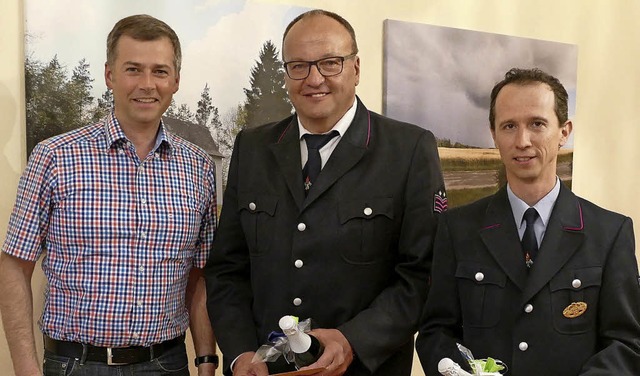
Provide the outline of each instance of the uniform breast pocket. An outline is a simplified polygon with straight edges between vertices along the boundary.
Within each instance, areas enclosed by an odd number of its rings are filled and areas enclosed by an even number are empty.
[[[345,261],[355,264],[371,264],[385,257],[391,257],[388,253],[389,245],[393,231],[393,198],[389,197],[367,199],[367,198],[346,200],[339,202],[340,237],[338,245],[342,251],[342,256]]]
[[[457,280],[463,317],[464,326],[483,328],[495,327],[499,322],[501,318],[501,311],[502,303],[506,281],[506,275],[499,269],[472,263],[460,263],[457,268],[455,276]]]
[[[563,334],[579,334],[596,329],[597,306],[601,284],[602,272],[602,268],[598,266],[564,271],[555,276],[550,282],[552,312],[553,316],[553,323],[556,330]]]
[[[278,200],[277,196],[269,195],[260,195],[252,193],[239,194],[238,210],[242,226],[249,250],[252,256],[260,256],[265,254],[270,248],[274,234],[275,217]]]

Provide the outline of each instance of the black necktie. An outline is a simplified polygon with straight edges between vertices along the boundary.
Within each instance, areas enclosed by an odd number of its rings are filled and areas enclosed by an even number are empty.
[[[521,242],[523,250],[525,254],[525,260],[528,267],[532,265],[538,251],[538,246],[535,232],[534,228],[534,224],[538,216],[538,213],[535,208],[531,207],[525,211],[524,215],[524,219],[526,222],[526,228]]]
[[[339,134],[338,131],[334,130],[327,134],[306,134],[302,136],[305,139],[308,151],[308,159],[303,169],[303,175],[305,192],[308,192],[312,185],[316,180],[321,170],[321,163],[322,163],[319,150],[333,138]]]

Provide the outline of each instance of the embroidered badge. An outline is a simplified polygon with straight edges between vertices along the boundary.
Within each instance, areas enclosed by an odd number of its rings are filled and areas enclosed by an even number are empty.
[[[433,207],[434,212],[439,213],[441,213],[447,210],[448,206],[448,201],[446,196],[446,192],[443,190],[441,190],[434,194],[434,203]]]
[[[581,301],[579,302],[574,302],[572,303],[563,310],[563,316],[567,318],[575,318],[581,316],[587,309],[587,303]]]

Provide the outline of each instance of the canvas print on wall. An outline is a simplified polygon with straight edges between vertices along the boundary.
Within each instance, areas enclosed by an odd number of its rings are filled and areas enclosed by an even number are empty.
[[[284,88],[284,77],[281,64],[281,44],[282,32],[291,20],[307,9],[247,0],[186,0],[178,2],[170,0],[116,0],[72,1],[25,0],[26,33],[25,44],[26,107],[27,123],[27,150],[29,154],[37,142],[49,137],[99,120],[112,109],[112,97],[104,82],[104,65],[106,58],[106,37],[113,26],[119,19],[136,14],[148,14],[164,21],[174,29],[180,38],[183,56],[179,90],[174,97],[174,101],[163,118],[166,127],[171,131],[197,144],[214,157],[217,166],[226,167],[235,136],[243,127],[251,127],[288,116],[292,109]],[[217,174],[226,182],[226,168],[221,167]]]
[[[493,193],[505,182],[504,170],[497,151],[494,147],[489,128],[490,92],[494,85],[504,78],[504,74],[511,68],[538,68],[556,77],[563,83],[569,95],[569,118],[575,114],[577,65],[577,46],[570,44],[392,20],[384,20],[384,112],[387,116],[419,125],[432,131],[437,138],[450,207],[470,202]],[[573,153],[573,137],[559,154],[558,173],[561,179],[570,185]]]

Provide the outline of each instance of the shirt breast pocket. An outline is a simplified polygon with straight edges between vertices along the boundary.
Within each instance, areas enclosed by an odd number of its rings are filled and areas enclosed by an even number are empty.
[[[473,263],[460,263],[457,268],[455,276],[457,280],[463,317],[464,326],[483,328],[488,328],[496,326],[499,322],[501,318],[501,313],[502,303],[506,281],[506,276],[500,269]]]
[[[238,201],[238,210],[247,245],[252,256],[261,256],[267,253],[270,248],[275,231],[275,217],[278,201],[277,196],[251,193],[240,193]]]
[[[354,264],[369,264],[379,261],[383,257],[389,257],[389,245],[393,231],[393,198],[389,197],[365,199],[367,198],[340,201],[338,210],[340,225],[339,245],[342,250],[342,256],[345,261]]]
[[[554,328],[559,332],[563,334],[580,334],[591,330],[595,330],[596,326],[597,306],[601,284],[602,272],[602,267],[598,266],[563,271],[555,276],[550,282],[552,312]],[[567,308],[573,303],[574,310]]]

